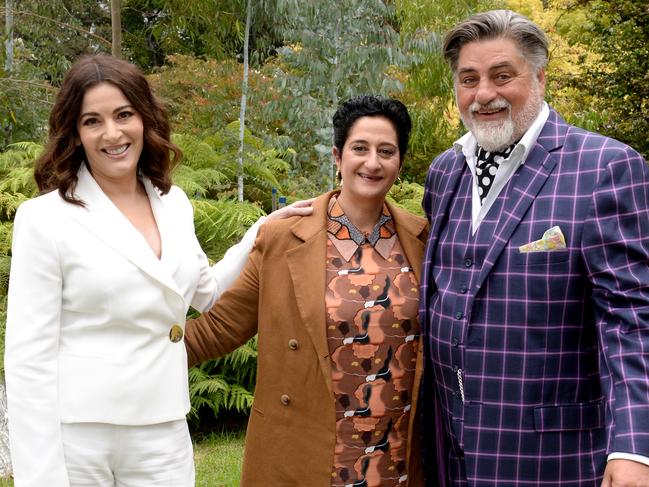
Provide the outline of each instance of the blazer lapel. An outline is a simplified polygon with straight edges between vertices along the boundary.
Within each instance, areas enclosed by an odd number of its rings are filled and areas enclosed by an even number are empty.
[[[330,393],[333,398],[332,375],[327,341],[325,317],[326,313],[325,305],[326,257],[327,236],[325,227],[327,206],[331,192],[317,198],[313,204],[314,210],[312,216],[300,218],[292,228],[293,235],[303,242],[286,252],[286,256],[298,308],[302,320],[315,348],[323,375]]]
[[[451,201],[457,190],[465,163],[464,155],[460,152],[453,158],[449,161],[450,167],[443,171],[443,175],[435,179],[438,183],[437,187],[431,188],[428,197],[432,198],[430,235],[428,239],[428,245],[426,249],[426,255],[432,260],[438,241],[441,230],[444,224],[448,219],[448,213]]]
[[[177,234],[179,228],[178,223],[174,217],[177,213],[176,209],[172,207],[169,200],[164,200],[157,189],[153,185],[148,178],[144,178],[143,181],[157,225],[161,240],[162,248],[160,262],[170,276],[173,276],[180,264],[182,252],[183,252],[182,243],[185,239],[179,238]]]
[[[70,205],[72,212],[72,218],[106,244],[150,276],[183,297],[171,274],[163,267],[152,251],[144,238],[103,192],[83,163],[78,173],[78,182],[74,193],[85,203],[85,207]]]
[[[493,242],[486,255],[477,284],[481,286],[494,265],[509,239],[533,202],[559,160],[551,152],[562,146],[568,126],[552,111],[550,116],[534,147],[530,152],[526,160],[512,180],[512,185],[500,216],[500,221]]]

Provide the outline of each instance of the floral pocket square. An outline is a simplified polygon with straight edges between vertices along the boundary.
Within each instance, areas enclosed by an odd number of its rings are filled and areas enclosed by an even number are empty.
[[[566,242],[563,234],[559,226],[555,226],[545,231],[541,239],[527,243],[519,247],[519,252],[521,253],[544,252],[560,250],[566,248]]]

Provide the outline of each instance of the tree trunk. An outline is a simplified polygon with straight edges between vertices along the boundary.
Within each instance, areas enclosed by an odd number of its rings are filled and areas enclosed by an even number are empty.
[[[111,16],[112,38],[112,55],[120,59],[121,57],[121,0],[111,0]]]
[[[5,71],[8,73],[13,70],[13,33],[14,21],[13,12],[14,0],[5,0],[6,31],[5,49],[6,47]]]
[[[240,110],[239,129],[239,138],[240,144],[238,154],[238,201],[243,202],[243,180],[244,172],[243,159],[244,145],[245,123],[246,104],[247,100],[248,84],[249,58],[249,39],[251,23],[252,0],[247,0],[247,7],[245,31],[243,60],[244,68],[242,86],[241,106]]]

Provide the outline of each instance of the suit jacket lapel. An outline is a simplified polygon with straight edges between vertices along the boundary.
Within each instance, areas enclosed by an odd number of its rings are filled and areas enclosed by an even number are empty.
[[[461,152],[449,161],[450,166],[443,171],[443,175],[437,178],[437,187],[429,189],[431,193],[428,197],[432,198],[430,236],[428,240],[428,245],[426,249],[426,255],[432,260],[438,241],[441,230],[448,219],[448,213],[451,202],[457,190],[465,164],[465,160],[464,156]]]
[[[509,194],[502,210],[499,223],[492,244],[485,257],[477,284],[481,286],[516,228],[550,175],[558,161],[551,152],[562,146],[568,125],[552,110],[550,116],[535,145],[528,155],[527,159],[514,176],[510,184]]]
[[[144,238],[102,191],[83,164],[78,173],[78,182],[74,193],[86,203],[85,207],[70,205],[72,212],[72,218],[102,241],[153,278],[183,297],[171,274],[163,267],[150,248]]]
[[[292,228],[293,235],[303,242],[286,252],[286,256],[298,308],[303,322],[315,348],[323,375],[332,398],[333,392],[331,377],[331,368],[327,338],[325,317],[326,251],[327,242],[326,227],[326,220],[327,206],[331,192],[317,198],[313,204],[314,210],[312,216],[300,218]]]

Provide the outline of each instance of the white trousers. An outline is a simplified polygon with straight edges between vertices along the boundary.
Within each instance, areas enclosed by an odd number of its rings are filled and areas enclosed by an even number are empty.
[[[62,424],[62,432],[65,460],[71,487],[194,487],[194,474],[193,449],[186,421],[179,420],[154,425],[134,426],[115,425],[100,423],[78,423]]]

